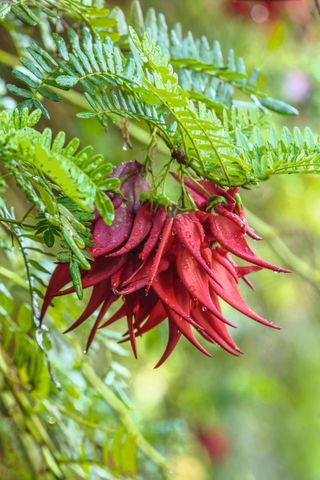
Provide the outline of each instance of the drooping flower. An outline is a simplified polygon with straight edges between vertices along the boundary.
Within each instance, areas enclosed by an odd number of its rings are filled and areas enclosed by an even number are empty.
[[[234,327],[223,315],[220,304],[221,299],[243,314],[267,326],[278,328],[251,310],[242,297],[238,288],[239,278],[251,285],[246,275],[266,267],[277,272],[286,271],[268,263],[256,256],[247,243],[246,236],[259,238],[250,228],[236,197],[237,189],[225,190],[211,182],[201,181],[197,184],[189,180],[185,184],[199,210],[176,213],[161,206],[154,206],[149,202],[140,203],[140,193],[148,190],[148,185],[140,172],[139,164],[131,162],[118,167],[114,174],[125,178],[121,186],[122,196],[114,197],[115,220],[112,226],[106,225],[98,214],[93,225],[92,246],[89,251],[93,259],[91,271],[82,271],[82,288],[92,288],[90,300],[80,317],[68,328],[68,332],[85,322],[94,312],[98,311],[87,342],[89,348],[98,330],[126,316],[127,322],[127,331],[124,335],[124,340],[130,340],[133,351],[137,356],[136,337],[141,336],[164,321],[168,322],[168,343],[157,367],[165,361],[183,335],[205,355],[210,355],[195,335],[197,331],[206,341],[219,345],[233,355],[239,355],[240,351],[229,333],[227,326]],[[75,292],[73,287],[65,288],[70,281],[68,265],[62,263],[56,267],[49,283],[42,310],[42,318],[54,297]],[[111,306],[120,298],[124,301],[121,306],[106,322],[104,318]],[[229,253],[248,262],[247,266],[238,266]]]

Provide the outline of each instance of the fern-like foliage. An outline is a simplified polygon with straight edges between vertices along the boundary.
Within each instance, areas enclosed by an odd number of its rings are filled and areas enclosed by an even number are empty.
[[[312,153],[308,143],[301,141],[299,151],[295,142],[296,134],[291,137],[291,144],[280,142],[264,141],[260,135],[259,149],[250,146],[259,129],[258,125],[263,121],[263,113],[257,108],[234,106],[230,109],[217,110],[198,98],[194,99],[180,84],[178,75],[169,61],[169,57],[161,51],[160,47],[145,33],[141,39],[134,30],[130,29],[129,52],[125,54],[108,38],[102,41],[99,37],[93,37],[88,29],[84,29],[80,37],[74,30],[69,30],[69,47],[62,37],[55,35],[59,57],[49,56],[36,45],[28,49],[32,60],[22,59],[24,67],[29,69],[27,73],[15,70],[14,75],[29,87],[19,92],[27,98],[21,105],[26,106],[33,104],[40,107],[41,95],[54,100],[50,90],[51,86],[66,90],[79,85],[83,89],[88,102],[93,112],[84,112],[78,115],[87,118],[96,117],[105,126],[117,116],[127,117],[131,120],[144,120],[151,130],[155,128],[159,135],[164,139],[172,154],[178,149],[183,151],[187,164],[198,174],[227,186],[254,184],[272,174],[310,171],[314,173],[319,171],[315,159],[317,155],[316,141]],[[277,157],[276,168],[270,167],[271,149]],[[14,86],[8,86],[12,92],[19,93]],[[298,157],[288,156],[288,148]],[[42,106],[42,110],[45,115],[47,110]],[[273,141],[276,133],[272,130]]]
[[[234,96],[236,90],[248,96],[250,101],[259,107],[263,107],[282,114],[291,115],[297,114],[297,110],[286,103],[268,96],[258,88],[259,71],[256,69],[249,73],[242,57],[235,58],[234,49],[229,49],[226,55],[223,54],[220,42],[216,40],[211,42],[205,35],[196,40],[190,31],[184,36],[182,26],[178,22],[171,31],[167,24],[165,16],[151,8],[144,17],[139,2],[135,0],[132,7],[133,11],[134,26],[140,32],[145,31],[157,45],[163,54],[169,57],[171,64],[178,74],[180,86],[188,92],[190,97],[195,100],[199,100],[218,113],[224,109],[238,103]]]
[[[41,23],[45,16],[54,23],[65,15],[69,16],[74,20],[83,22],[89,26],[93,32],[96,32],[103,36],[110,34],[110,30],[116,25],[116,20],[110,16],[110,10],[103,6],[104,2],[99,0],[93,0],[89,2],[85,0],[12,0],[8,1],[4,1],[0,7],[0,20],[5,20],[7,16],[12,15],[25,24],[31,26],[35,26]]]
[[[61,132],[53,140],[51,131],[47,128],[41,133],[33,128],[41,114],[36,110],[30,115],[26,109],[0,113],[0,159],[4,164],[9,173],[15,177],[17,184],[25,193],[32,206],[36,208],[38,213],[36,225],[29,227],[29,232],[35,240],[45,243],[48,247],[52,247],[56,237],[61,239],[62,250],[58,257],[61,261],[71,262],[73,275],[76,280],[78,268],[90,269],[90,257],[85,248],[90,245],[90,233],[89,226],[94,205],[98,208],[106,223],[113,223],[113,204],[105,192],[117,189],[119,181],[113,178],[107,178],[112,168],[101,155],[94,155],[91,146],[78,151],[79,140],[75,138],[65,145],[65,135]],[[15,220],[10,217],[4,209],[2,221],[14,224]],[[79,297],[81,293],[78,286]]]

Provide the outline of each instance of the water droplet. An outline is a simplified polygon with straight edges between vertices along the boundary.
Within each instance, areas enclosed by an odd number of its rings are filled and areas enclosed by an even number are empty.
[[[83,352],[84,355],[88,354],[87,353],[87,349],[84,349]]]
[[[57,421],[55,417],[50,416],[48,419],[48,422],[50,425],[54,425]]]
[[[207,307],[203,306],[202,305],[201,309],[203,312],[207,311]]]
[[[123,150],[124,151],[128,151],[128,146],[125,142],[122,148]]]

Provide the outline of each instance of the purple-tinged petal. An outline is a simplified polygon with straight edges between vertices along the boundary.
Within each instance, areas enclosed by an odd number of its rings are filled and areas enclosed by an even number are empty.
[[[92,241],[93,239],[94,246],[88,249],[89,253],[94,257],[106,254],[114,250],[120,246],[126,241],[130,234],[132,226],[132,215],[127,206],[124,204],[115,211],[115,218],[112,225],[106,225],[102,218],[97,221],[94,227]]]
[[[125,244],[119,249],[109,255],[109,257],[122,255],[129,252],[140,245],[149,233],[152,226],[152,214],[150,205],[146,202],[139,210],[136,215],[134,221],[132,229],[129,237]]]

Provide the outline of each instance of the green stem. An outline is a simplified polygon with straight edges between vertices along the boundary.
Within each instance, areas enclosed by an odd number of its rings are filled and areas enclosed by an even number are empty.
[[[78,424],[90,429],[102,431],[106,433],[114,432],[115,431],[110,428],[106,427],[100,424],[86,420],[80,416],[69,410],[59,405],[56,405],[56,407],[63,415],[68,417],[70,418]]]
[[[20,64],[18,57],[15,56],[3,50],[0,50],[0,63],[13,68]]]

